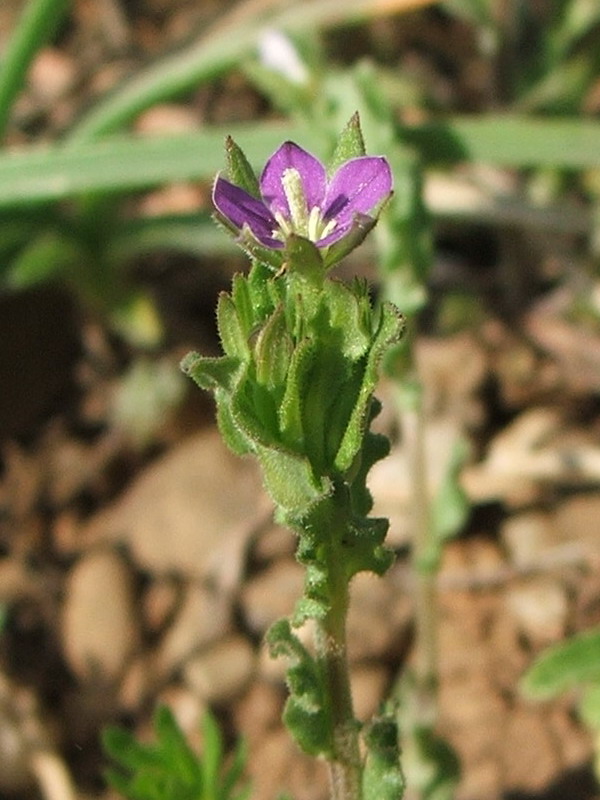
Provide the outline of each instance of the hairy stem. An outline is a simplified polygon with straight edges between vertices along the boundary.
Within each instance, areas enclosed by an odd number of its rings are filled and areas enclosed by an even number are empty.
[[[361,764],[358,739],[358,726],[354,716],[350,684],[346,637],[346,621],[349,602],[348,582],[344,570],[344,559],[336,546],[330,546],[328,565],[331,606],[326,616],[317,622],[316,644],[318,661],[321,665],[325,678],[333,723],[333,742],[334,758],[329,762],[331,793],[332,800],[361,800]]]

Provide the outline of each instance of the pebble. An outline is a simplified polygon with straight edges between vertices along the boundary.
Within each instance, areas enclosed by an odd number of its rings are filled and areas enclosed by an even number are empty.
[[[293,613],[296,602],[303,593],[305,569],[298,563],[289,559],[284,559],[274,563],[256,576],[252,578],[242,587],[241,600],[244,617],[246,622],[252,631],[262,635],[272,623],[281,618],[289,616]]]
[[[515,620],[521,633],[526,637],[533,646],[540,647],[557,641],[565,635],[569,609],[568,600],[566,590],[559,582],[548,577],[534,577],[519,585],[514,585],[509,588],[505,598],[505,607]]]
[[[72,569],[67,579],[62,617],[62,630],[65,656],[70,667],[80,679],[86,681],[100,678],[112,680],[120,676],[128,660],[138,647],[139,622],[135,611],[131,571],[125,560],[112,550],[104,549],[91,552],[80,559]]]
[[[555,738],[542,711],[535,709],[515,708],[507,717],[504,733],[499,742],[501,761],[503,766],[504,778],[503,785],[506,791],[537,792],[548,786],[560,771],[560,758]]]
[[[177,669],[189,655],[222,637],[229,629],[231,620],[231,609],[229,601],[223,593],[199,584],[191,584],[188,588],[181,606],[159,646],[154,659],[155,667],[159,675],[167,675]]]
[[[186,685],[208,703],[220,703],[231,701],[246,687],[254,675],[256,663],[256,654],[247,639],[239,635],[230,635],[187,661],[183,670],[183,674]]]
[[[117,502],[97,515],[81,533],[87,541],[118,540],[128,544],[138,565],[152,574],[162,575],[176,573],[193,579],[211,577],[223,588],[232,591],[237,587],[243,563],[246,543],[258,521],[265,515],[265,499],[257,467],[252,461],[234,456],[225,446],[216,430],[212,429],[191,437],[159,459],[139,476]]]
[[[375,664],[355,666],[351,672],[351,683],[355,718],[365,723],[374,716],[384,698],[386,688],[389,682],[389,677],[387,669],[381,665]]]
[[[401,650],[408,634],[412,616],[412,605],[410,599],[393,587],[390,581],[369,573],[361,573],[353,578],[350,588],[350,603],[347,626],[348,648],[349,660],[355,662],[368,659],[377,659]]]

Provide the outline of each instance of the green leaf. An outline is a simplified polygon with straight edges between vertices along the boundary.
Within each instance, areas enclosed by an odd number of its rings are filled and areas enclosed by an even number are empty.
[[[385,717],[374,720],[370,725],[365,736],[367,747],[367,754],[362,778],[363,800],[400,800],[404,792],[405,782],[400,763],[397,727],[395,721],[390,717]]]
[[[316,662],[292,631],[288,619],[282,619],[272,625],[267,633],[266,640],[272,657],[286,657],[292,662],[287,671],[287,681],[290,694],[285,707],[283,717],[285,723],[294,738],[303,750],[311,755],[325,757],[331,757],[333,747],[332,726],[327,704],[322,678]]]
[[[260,192],[257,178],[246,156],[240,147],[236,143],[231,136],[226,136],[225,148],[227,167],[227,174],[230,182],[242,188],[247,192],[256,198],[260,198]]]
[[[158,707],[154,717],[155,743],[145,744],[138,743],[132,734],[119,728],[108,728],[103,735],[104,750],[119,764],[120,769],[111,769],[106,772],[106,780],[125,797],[131,800],[241,800],[248,795],[245,789],[234,795],[234,790],[239,783],[245,763],[245,750],[238,744],[234,758],[234,767],[224,768],[223,738],[215,719],[207,711],[202,722],[204,732],[203,753],[201,757],[197,756],[189,745],[172,712],[167,707]]]
[[[258,382],[264,385],[272,392],[278,392],[281,396],[284,390],[287,372],[289,368],[293,345],[287,330],[283,306],[280,306],[270,317],[257,338],[254,350],[254,359],[256,366],[256,377]]]
[[[168,767],[184,785],[191,787],[195,790],[202,785],[202,774],[197,757],[189,746],[171,710],[165,706],[159,706],[154,715],[154,726],[164,765]]]
[[[215,719],[209,713],[205,713],[202,722],[203,744],[202,763],[201,767],[202,771],[203,785],[205,794],[209,797],[213,797],[217,800],[218,796],[219,778],[222,766],[223,752],[223,738],[219,727]]]
[[[7,270],[5,280],[7,285],[14,289],[21,289],[44,281],[53,278],[64,277],[64,273],[70,271],[86,257],[78,243],[72,238],[62,235],[55,231],[40,231],[19,253]]]
[[[240,456],[246,455],[253,452],[253,448],[252,443],[243,431],[232,415],[230,397],[230,393],[220,389],[215,390],[215,398],[217,406],[217,422],[219,430],[225,442],[232,452]]]
[[[393,343],[397,342],[401,338],[404,328],[404,319],[396,307],[389,303],[384,303],[381,308],[381,316],[379,326],[372,343],[358,397],[346,430],[335,459],[336,468],[343,474],[350,469],[360,448],[368,420],[371,398],[378,379],[378,367],[385,350]]]
[[[575,636],[564,642],[549,648],[541,654],[525,674],[520,685],[522,692],[528,697],[542,699],[553,697],[572,687],[590,681],[600,680],[600,630],[592,630]]]
[[[582,690],[581,696],[578,705],[579,714],[586,725],[593,731],[600,732],[600,678],[591,683]]]
[[[331,327],[340,333],[342,353],[354,362],[360,359],[367,351],[370,344],[371,332],[369,328],[370,316],[369,302],[366,284],[355,283],[352,288],[338,280],[330,280],[325,283],[326,301]],[[365,302],[367,306],[366,315],[362,306]]]
[[[341,133],[338,139],[333,153],[328,165],[328,175],[333,175],[340,166],[349,160],[366,154],[366,150],[360,123],[360,118],[357,110],[350,119]]]
[[[217,323],[219,335],[225,354],[234,359],[246,361],[250,359],[250,349],[248,344],[247,333],[242,327],[236,305],[229,294],[222,292],[219,296],[217,308]]]
[[[296,516],[301,516],[306,513],[320,500],[331,493],[332,487],[328,479],[324,477],[318,479],[314,476],[309,463],[305,457],[288,452],[281,451],[256,444],[255,450],[263,471],[265,484],[267,490],[277,505],[281,508],[284,513]]]
[[[304,440],[303,407],[302,403],[304,387],[307,381],[307,376],[315,354],[315,345],[311,340],[305,339],[298,344],[292,354],[287,375],[285,392],[279,407],[279,418],[281,430],[285,441],[293,450],[303,448]]]
[[[205,357],[195,352],[189,352],[182,360],[180,364],[181,370],[195,381],[199,387],[208,390],[214,390],[220,388],[231,390],[234,380],[238,376],[240,369],[240,360],[236,358],[227,356],[219,358]]]

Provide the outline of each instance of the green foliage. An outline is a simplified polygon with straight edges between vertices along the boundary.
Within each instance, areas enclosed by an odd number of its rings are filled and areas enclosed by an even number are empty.
[[[390,716],[377,718],[370,724],[365,736],[367,752],[362,782],[363,800],[398,800],[402,797],[405,787],[404,777],[400,764],[400,755],[398,741],[398,733],[395,720]]]
[[[155,743],[142,745],[130,732],[118,727],[110,727],[104,731],[103,744],[107,753],[118,765],[106,771],[107,782],[128,800],[247,800],[250,788],[238,788],[245,764],[245,751],[242,744],[238,745],[231,762],[227,767],[224,762],[223,739],[216,720],[207,712],[202,721],[203,751],[201,758],[192,751],[168,707],[159,707],[154,718]]]
[[[286,702],[283,718],[286,724],[304,751],[312,755],[328,758],[332,756],[333,748],[333,728],[327,695],[320,667],[293,632],[287,619],[282,619],[272,625],[267,634],[267,641],[272,657],[286,657],[291,662],[287,672],[287,681],[290,694]]]
[[[403,740],[403,764],[406,774],[410,776],[410,786],[421,800],[453,800],[460,772],[460,766],[456,754],[445,740],[436,735],[430,727],[415,727]]]
[[[25,6],[23,14],[6,50],[2,55],[2,62],[0,72],[0,140],[4,134],[13,103],[24,82],[26,72],[38,49],[51,39],[65,16],[69,4],[68,0],[30,0]]]
[[[546,699],[557,695],[568,689],[591,681],[596,682],[600,681],[600,630],[593,630],[573,636],[564,642],[551,647],[541,654],[525,674],[521,682],[521,689],[529,698]]]
[[[600,628],[574,635],[567,640],[549,648],[538,657],[523,676],[520,686],[522,692],[529,698],[542,700],[552,698],[570,689],[578,689],[578,710],[583,721],[593,734],[595,752],[594,769],[597,778],[600,782]]]

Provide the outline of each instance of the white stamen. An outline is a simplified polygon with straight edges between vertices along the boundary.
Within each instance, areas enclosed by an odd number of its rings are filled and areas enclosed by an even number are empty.
[[[290,212],[291,223],[295,232],[301,235],[306,236],[308,232],[308,212],[307,203],[301,176],[296,168],[288,168],[283,171],[282,178],[282,185],[288,204]]]
[[[320,207],[314,205],[309,212],[302,179],[297,169],[293,168],[288,168],[283,171],[281,179],[283,190],[288,203],[290,214],[289,218],[284,217],[280,211],[273,212],[279,228],[273,232],[273,237],[284,242],[292,233],[302,236],[316,243],[329,234],[337,225],[336,219],[324,220],[322,216]]]

